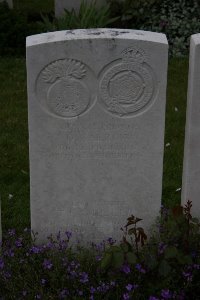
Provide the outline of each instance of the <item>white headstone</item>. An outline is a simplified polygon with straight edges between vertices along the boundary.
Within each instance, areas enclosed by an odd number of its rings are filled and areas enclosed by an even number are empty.
[[[144,219],[144,225],[147,229],[159,213],[161,201],[166,90],[168,47],[166,36],[158,33],[131,30],[98,29],[94,30],[85,30],[63,31],[32,36],[27,38],[27,61],[29,112],[31,205],[31,221],[33,230],[39,232],[41,240],[48,234],[70,229],[86,241],[97,241],[107,237],[121,238],[121,228],[131,214]]]
[[[191,35],[190,48],[189,71],[188,88],[187,111],[186,121],[185,136],[184,162],[183,167],[182,194],[182,205],[186,204],[187,200],[192,201],[193,205],[192,212],[195,217],[200,217],[200,201],[199,197],[200,193],[200,131],[200,69],[200,34]]]
[[[70,11],[73,9],[77,12],[78,12],[80,7],[81,1],[82,0],[55,0],[55,15],[57,18],[63,16],[65,8],[66,9]],[[97,0],[96,3],[97,7],[99,7],[106,4],[106,0]],[[85,0],[88,4],[92,2],[94,0]]]
[[[0,2],[7,2],[9,7],[12,8],[13,8],[13,0],[0,0]]]

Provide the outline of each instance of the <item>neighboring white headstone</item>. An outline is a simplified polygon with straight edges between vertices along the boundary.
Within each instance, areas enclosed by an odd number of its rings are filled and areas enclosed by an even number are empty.
[[[13,0],[0,0],[0,2],[7,2],[9,7],[12,8],[13,8]]]
[[[70,11],[73,9],[77,12],[78,12],[80,7],[81,1],[82,0],[55,0],[55,15],[57,18],[62,16],[64,13],[64,9],[66,9]],[[97,7],[99,7],[106,4],[106,0],[97,0],[96,3]],[[90,3],[94,0],[85,0],[85,2]]]
[[[132,214],[143,219],[145,228],[149,227],[159,213],[161,203],[166,93],[168,47],[166,36],[162,34],[142,31],[114,29],[98,29],[94,30],[85,30],[63,31],[32,36],[27,38],[27,61],[29,112],[31,209],[32,230],[39,232],[40,241],[48,234],[70,229],[86,241],[98,241],[108,237],[121,238],[120,228],[126,224],[127,217]]]
[[[191,35],[190,48],[189,71],[188,88],[187,111],[186,121],[185,136],[184,162],[183,167],[182,194],[182,205],[186,204],[187,200],[192,201],[193,205],[192,214],[197,217],[200,217],[200,201],[199,197],[200,193],[200,78],[200,34]]]

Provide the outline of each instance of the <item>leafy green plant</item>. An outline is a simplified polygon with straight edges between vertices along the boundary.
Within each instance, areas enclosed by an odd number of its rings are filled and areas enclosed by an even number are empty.
[[[100,8],[97,8],[96,1],[91,1],[93,2],[88,3],[84,0],[80,3],[80,8],[78,12],[73,9],[70,11],[65,9],[65,13],[63,17],[50,21],[49,17],[43,15],[43,21],[40,25],[42,29],[46,31],[63,30],[70,29],[99,28],[103,28],[116,21],[119,17],[110,18],[110,8],[109,4],[101,6]]]
[[[124,28],[129,28],[160,32],[165,33],[168,39],[169,45],[170,46],[169,51],[171,56],[183,56],[188,54],[189,42],[190,35],[200,32],[200,8],[198,0],[177,0],[173,1],[167,0],[138,0],[140,1],[132,0],[126,0],[122,1],[118,0],[110,0],[112,13],[111,15],[118,13],[121,17],[120,21],[118,21],[118,26]]]
[[[144,246],[145,241],[147,240],[147,236],[144,231],[145,230],[141,227],[137,227],[137,223],[143,220],[132,215],[127,219],[127,224],[122,228],[121,229],[123,232],[123,239],[120,245],[112,245],[105,251],[104,256],[101,262],[101,268],[105,270],[109,268],[109,267],[118,268],[122,267],[124,263],[125,264],[127,263],[131,265],[132,265],[136,263],[139,256],[139,245]]]

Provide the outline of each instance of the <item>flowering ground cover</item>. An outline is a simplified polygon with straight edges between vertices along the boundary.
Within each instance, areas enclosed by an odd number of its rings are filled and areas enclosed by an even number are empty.
[[[200,291],[200,222],[192,217],[190,212],[191,202],[189,201],[183,209],[178,206],[171,210],[162,207],[161,214],[151,232],[147,237],[142,228],[137,225],[142,220],[133,216],[129,217],[123,230],[122,241],[118,245],[111,237],[99,244],[92,244],[86,248],[82,247],[79,242],[72,248],[70,242],[72,233],[67,230],[63,236],[59,232],[56,237],[50,236],[45,244],[39,245],[35,244],[36,234],[32,240],[30,236],[30,230],[26,228],[22,233],[17,234],[15,229],[8,230],[4,237],[0,254],[0,299],[92,299],[120,299],[157,300],[174,299],[181,300],[198,299]]]

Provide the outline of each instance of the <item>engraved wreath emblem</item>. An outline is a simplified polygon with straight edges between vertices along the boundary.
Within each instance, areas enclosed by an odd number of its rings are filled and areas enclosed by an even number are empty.
[[[47,98],[46,102],[43,101],[41,104],[48,110],[52,113],[62,117],[75,117],[83,113],[88,107],[90,103],[90,93],[87,84],[85,84],[84,79],[87,75],[87,68],[84,64],[79,61],[72,59],[60,59],[46,66],[42,71],[39,77],[39,86],[41,86],[45,97],[40,97],[40,99]],[[40,87],[37,88],[40,90]]]
[[[147,63],[147,58],[144,51],[141,49],[130,47],[122,52],[122,58],[113,64],[108,65],[104,71],[100,81],[100,92],[101,102],[100,102],[107,111],[113,114],[121,117],[125,117],[132,116],[141,111],[145,109],[145,107],[151,103],[155,89],[155,82],[154,78],[153,73],[150,67]]]
[[[157,91],[157,86],[154,73],[148,62],[147,56],[141,48],[131,47],[121,52],[121,58],[110,63],[100,72],[99,79],[99,97],[98,101],[107,112],[119,117],[130,117],[143,111],[152,103]],[[65,58],[57,60],[47,65],[40,73],[37,80],[36,91],[39,101],[43,108],[54,115],[65,118],[77,117],[89,110],[89,109],[95,101],[98,89],[97,86],[96,76],[86,64],[74,59]]]

